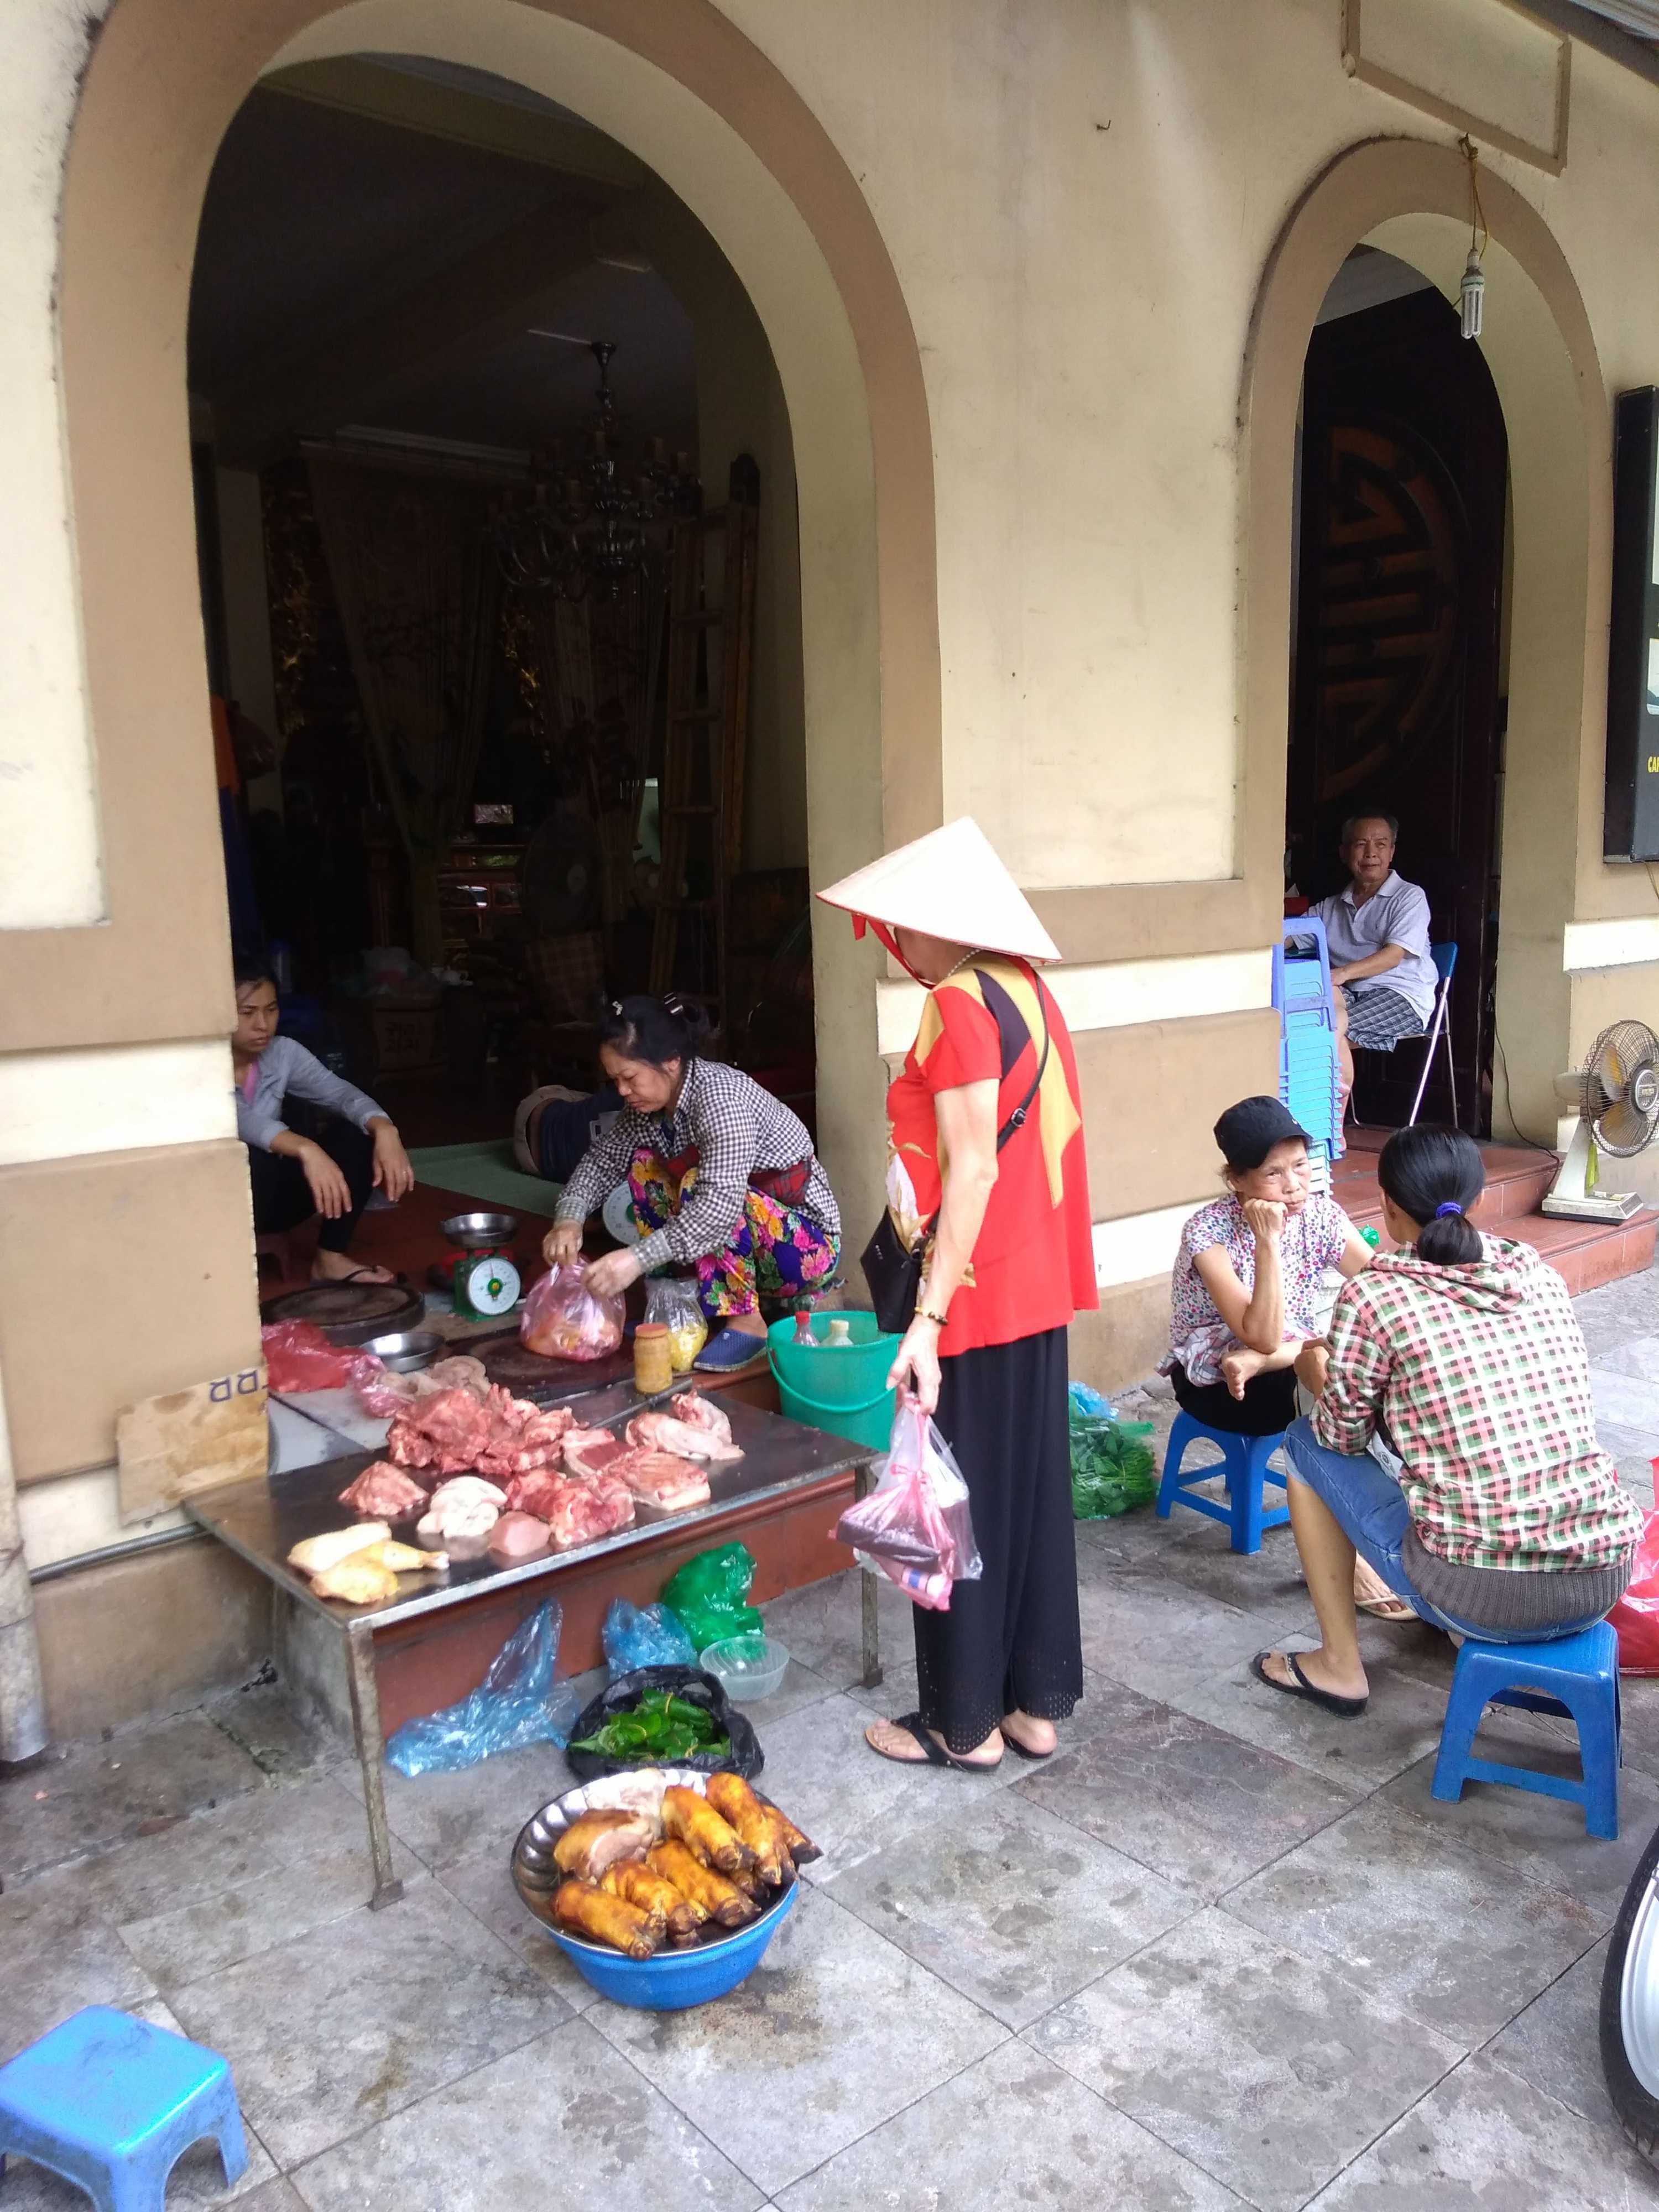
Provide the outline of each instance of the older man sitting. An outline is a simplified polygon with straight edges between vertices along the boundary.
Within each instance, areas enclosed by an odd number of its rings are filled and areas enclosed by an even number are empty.
[[[1352,1048],[1389,1051],[1404,1037],[1424,1035],[1432,1012],[1438,976],[1429,951],[1430,908],[1423,889],[1401,878],[1393,869],[1399,822],[1391,815],[1375,813],[1352,816],[1343,825],[1340,851],[1352,878],[1346,888],[1310,909],[1325,926],[1334,987],[1342,1103],[1345,1108],[1355,1079]]]

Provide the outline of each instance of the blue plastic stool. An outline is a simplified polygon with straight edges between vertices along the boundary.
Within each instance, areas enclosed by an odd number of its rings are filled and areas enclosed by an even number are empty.
[[[1466,1641],[1459,1652],[1431,1792],[1437,1800],[1456,1802],[1468,1779],[1500,1783],[1583,1805],[1587,1834],[1612,1840],[1618,1834],[1618,1773],[1621,1755],[1617,1636],[1606,1620],[1575,1635],[1543,1643],[1504,1644]],[[1542,1771],[1476,1759],[1469,1753],[1488,1702],[1573,1718],[1577,1724],[1583,1780],[1575,1783]]]
[[[228,2187],[239,2180],[248,2164],[245,2135],[227,2061],[207,2049],[110,2008],[90,2006],[72,2015],[0,2069],[0,2176],[8,2154],[24,2155],[84,2190],[101,2212],[163,2212],[168,2176],[178,2156],[204,2136],[216,2139]]]
[[[1284,1441],[1284,1431],[1261,1437],[1250,1437],[1213,1429],[1184,1411],[1179,1413],[1170,1434],[1156,1508],[1158,1517],[1167,1519],[1177,1502],[1231,1528],[1232,1551],[1249,1554],[1260,1552],[1263,1530],[1285,1523],[1289,1517],[1287,1506],[1263,1510],[1263,1486],[1269,1480],[1285,1487],[1286,1476],[1268,1469],[1267,1462]],[[1206,1438],[1222,1449],[1229,1504],[1189,1494],[1193,1486],[1209,1480],[1222,1470],[1206,1463],[1182,1477],[1181,1467],[1188,1445]]]

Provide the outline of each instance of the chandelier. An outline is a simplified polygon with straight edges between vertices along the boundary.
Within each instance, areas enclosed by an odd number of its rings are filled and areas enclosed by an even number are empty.
[[[608,374],[617,345],[602,338],[590,343],[599,371],[595,418],[574,465],[568,466],[561,442],[532,458],[529,498],[507,506],[494,516],[489,528],[504,580],[520,590],[553,593],[573,603],[592,596],[618,599],[661,571],[674,518],[699,511],[702,492],[687,453],[678,453],[671,464],[664,440],[653,437],[629,469],[625,465],[627,442]]]

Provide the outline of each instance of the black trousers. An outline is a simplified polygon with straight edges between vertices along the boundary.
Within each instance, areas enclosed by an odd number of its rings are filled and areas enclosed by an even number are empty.
[[[1257,1374],[1246,1383],[1243,1401],[1235,1400],[1223,1382],[1203,1385],[1193,1383],[1178,1361],[1170,1369],[1170,1382],[1178,1405],[1196,1419],[1220,1431],[1254,1437],[1274,1434],[1288,1427],[1297,1415],[1297,1378],[1293,1367]]]
[[[299,1160],[247,1146],[255,1227],[258,1233],[276,1233],[293,1229],[311,1218],[318,1211]],[[331,1115],[319,1143],[345,1174],[352,1200],[349,1212],[335,1219],[324,1219],[318,1240],[319,1250],[346,1253],[371,1190],[374,1163],[372,1139],[351,1124]]]
[[[958,1755],[974,1749],[1010,1711],[1056,1721],[1069,1716],[1084,1692],[1067,1420],[1067,1334],[1057,1329],[945,1358],[938,1422],[969,1487],[973,1525],[984,1566],[981,1579],[955,1584],[948,1612],[915,1609],[921,1717]]]

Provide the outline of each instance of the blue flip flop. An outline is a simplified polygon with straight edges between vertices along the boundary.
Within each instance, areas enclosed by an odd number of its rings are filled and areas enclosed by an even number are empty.
[[[728,1327],[711,1337],[692,1363],[695,1370],[720,1374],[733,1374],[767,1358],[768,1340]]]

